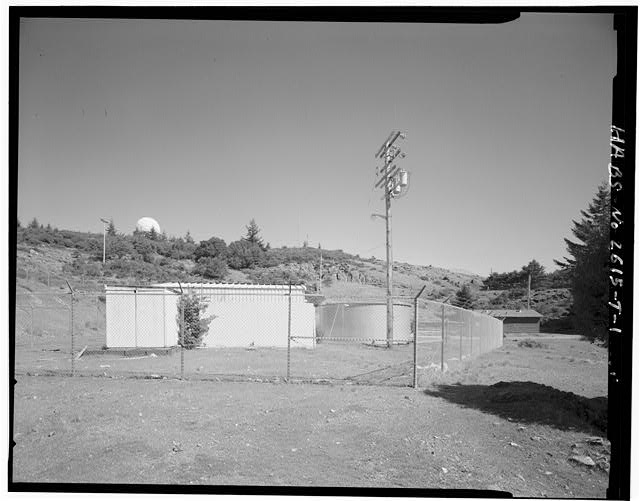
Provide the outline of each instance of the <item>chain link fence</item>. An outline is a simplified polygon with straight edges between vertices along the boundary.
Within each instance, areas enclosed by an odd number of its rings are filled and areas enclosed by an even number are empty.
[[[453,367],[458,366],[466,360],[501,347],[503,342],[503,326],[500,320],[481,313],[429,300],[416,299],[414,309],[417,327],[415,348],[416,354],[414,385],[419,384],[419,379],[426,376],[434,370],[445,371],[449,370]]]
[[[117,377],[333,382],[376,385],[417,386],[439,371],[446,371],[470,358],[502,346],[502,322],[487,315],[416,297],[393,297],[393,340],[387,338],[386,302],[377,299],[335,303],[326,302],[322,296],[307,294],[302,286],[255,286],[244,284],[162,284],[151,287],[107,287],[102,292],[72,291],[53,293],[20,293],[16,295],[15,330],[15,369],[18,374],[64,374]]]
[[[58,289],[63,293],[63,291],[68,291],[67,280],[63,272],[54,270],[43,270],[38,268],[21,267],[23,268],[16,268],[16,278],[27,280],[35,281],[42,285],[52,289]],[[99,275],[87,276],[82,275],[76,277],[70,282],[74,289],[81,290],[91,286],[92,287],[96,284],[96,280],[100,278]]]

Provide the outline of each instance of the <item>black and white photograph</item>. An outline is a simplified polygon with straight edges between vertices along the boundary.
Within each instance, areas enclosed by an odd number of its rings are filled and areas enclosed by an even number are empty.
[[[637,8],[289,7],[208,8],[9,7],[9,491],[36,491],[411,496],[625,499],[630,497],[631,372]]]

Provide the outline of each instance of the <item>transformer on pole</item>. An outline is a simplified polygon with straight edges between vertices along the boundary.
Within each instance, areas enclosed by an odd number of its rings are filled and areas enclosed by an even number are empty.
[[[398,138],[406,139],[405,133],[393,130],[374,156],[383,160],[383,166],[376,169],[376,180],[374,187],[384,190],[385,210],[385,216],[379,216],[385,218],[386,228],[386,246],[387,288],[387,346],[391,349],[393,342],[393,267],[391,221],[391,199],[403,197],[408,190],[409,182],[409,172],[403,169],[398,168],[394,162],[399,158],[404,158],[405,155],[398,146],[394,144]]]

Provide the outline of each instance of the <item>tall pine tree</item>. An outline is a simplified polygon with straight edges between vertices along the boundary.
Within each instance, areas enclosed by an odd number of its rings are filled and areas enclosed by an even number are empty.
[[[581,210],[582,219],[578,222],[574,220],[572,231],[577,241],[565,239],[569,256],[563,261],[554,261],[562,268],[569,272],[573,301],[572,310],[576,331],[592,341],[608,342],[608,325],[609,319],[608,308],[609,282],[608,278],[609,264],[610,194],[607,183],[603,183],[598,187],[598,191],[586,210]]]
[[[249,224],[246,228],[247,232],[245,237],[241,239],[245,241],[254,244],[258,245],[262,251],[268,250],[259,234],[261,231],[254,219],[251,219]]]

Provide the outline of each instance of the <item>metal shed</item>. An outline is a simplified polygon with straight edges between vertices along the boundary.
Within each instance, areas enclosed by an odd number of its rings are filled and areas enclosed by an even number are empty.
[[[502,320],[504,333],[540,333],[540,323],[543,316],[534,310],[516,310],[500,309],[498,310],[483,310],[481,312]]]
[[[203,339],[203,347],[245,347],[249,346],[278,347],[287,347],[289,327],[289,286],[227,283],[181,283],[184,293],[192,292],[200,295],[208,306],[203,315],[212,319],[209,325],[209,330]],[[291,336],[304,336],[309,339],[293,339],[291,345],[295,347],[314,348],[315,324],[315,306],[305,300],[305,286],[291,286]],[[154,286],[164,290],[179,290],[179,283],[165,283]]]
[[[178,341],[178,324],[176,319],[179,295],[165,288],[149,287],[137,287],[105,286],[106,318],[106,348],[155,348],[176,346]]]

